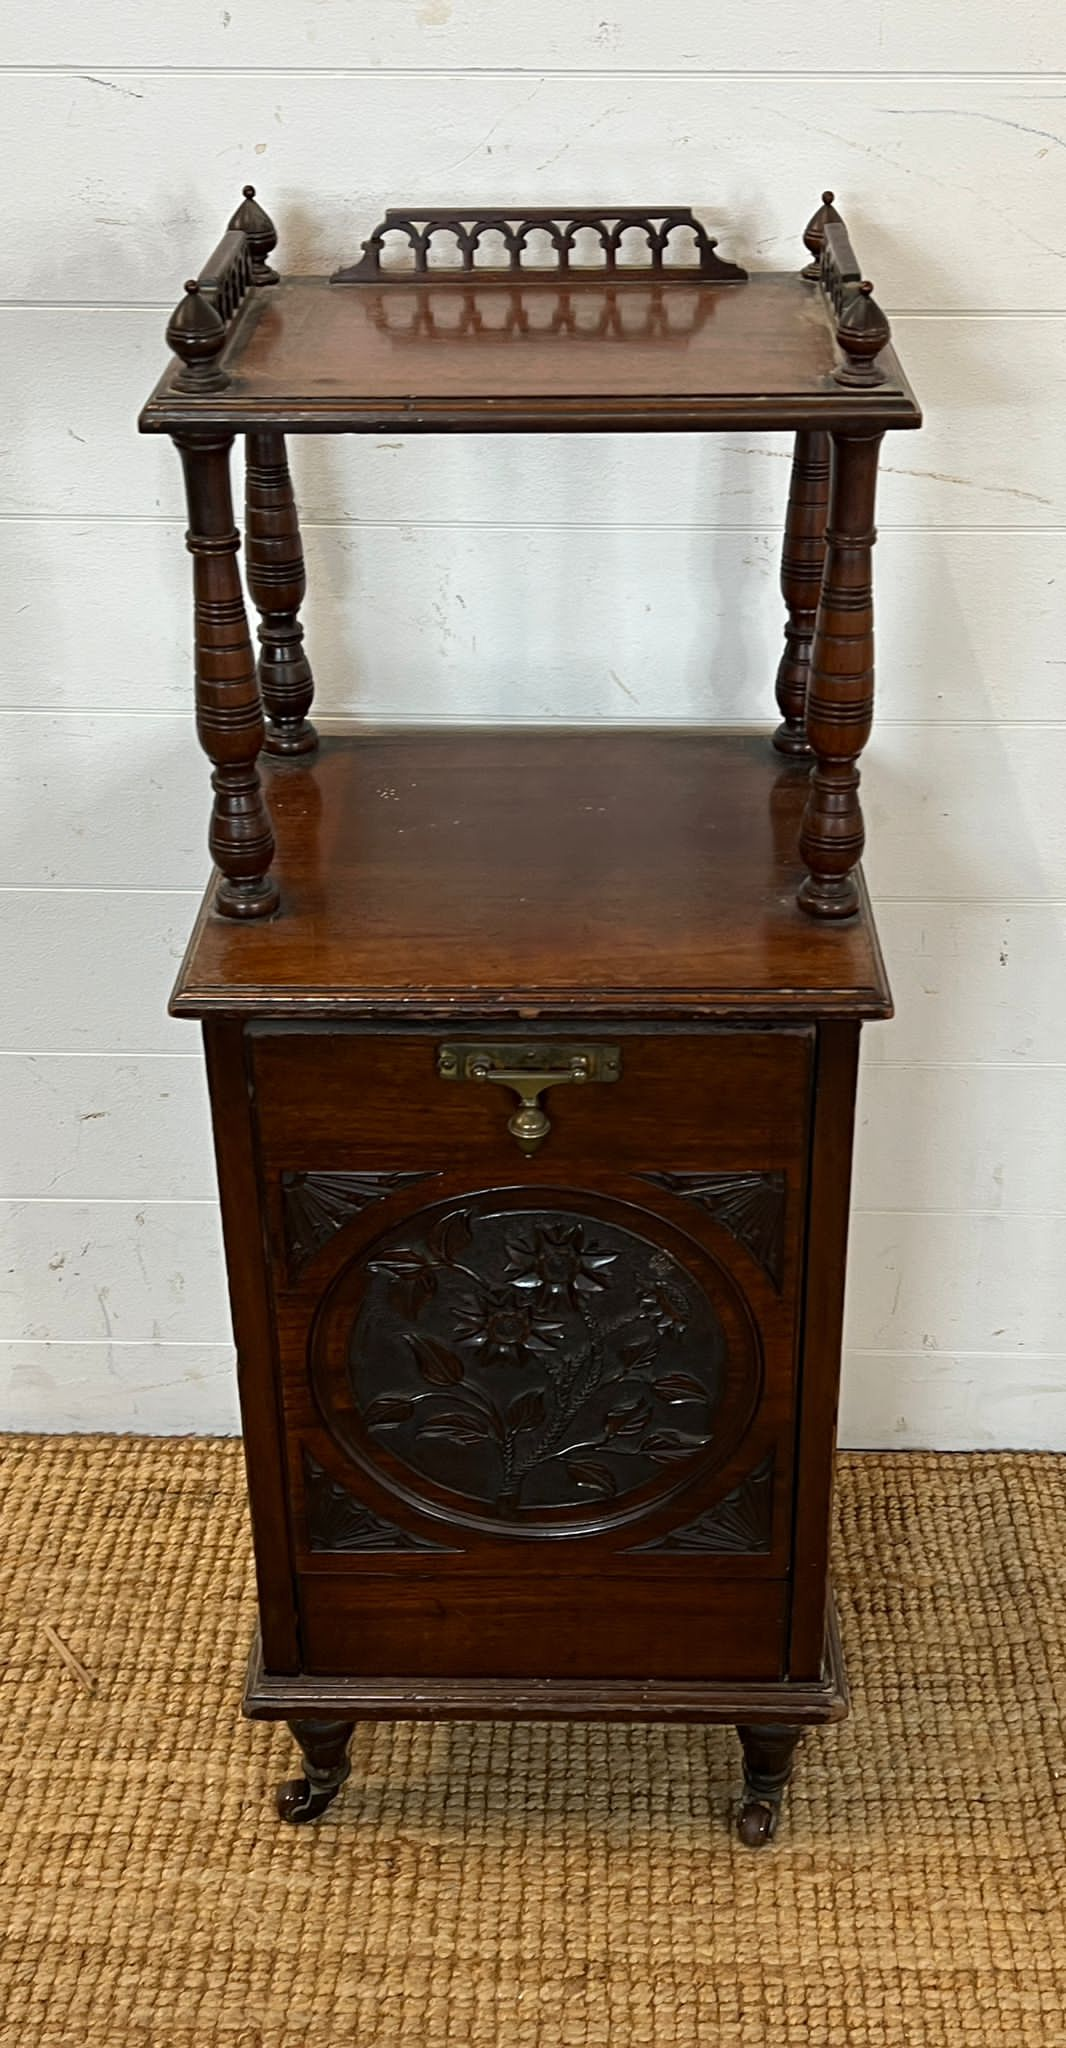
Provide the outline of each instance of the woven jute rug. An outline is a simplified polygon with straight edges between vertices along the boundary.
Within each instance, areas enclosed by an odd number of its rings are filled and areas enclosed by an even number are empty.
[[[838,1584],[854,1697],[851,1721],[804,1744],[782,1833],[769,1850],[744,1851],[726,1824],[740,1775],[732,1730],[523,1725],[366,1726],[355,1733],[351,1782],[317,1828],[289,1829],[274,1818],[271,1789],[294,1755],[286,1731],[241,1723],[237,1705],[253,1612],[239,1446],[206,1440],[0,1439],[4,1788],[0,2042],[24,2048],[400,2048],[756,2048],[1046,2048],[1066,2042],[1066,1460],[1035,1456],[866,1455],[843,1460],[838,1501]]]

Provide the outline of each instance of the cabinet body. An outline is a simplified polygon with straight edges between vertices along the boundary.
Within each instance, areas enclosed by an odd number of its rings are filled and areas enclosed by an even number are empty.
[[[225,1020],[205,1028],[254,1513],[266,1673],[351,1681],[353,1702],[376,1682],[569,1681],[617,1700],[629,1685],[817,1681],[825,1660],[826,1558],[857,1024],[640,1025],[600,1017],[585,1031],[496,1027],[500,1058],[551,1063],[573,1043],[612,1046],[620,1072],[612,1084],[552,1089],[548,1141],[527,1158],[508,1129],[512,1097],[500,1086],[448,1085],[438,1073],[441,1047],[485,1038],[483,1020],[437,1030]]]
[[[796,832],[808,776],[755,736],[689,732],[495,733],[456,730],[327,740],[313,766],[279,761],[267,774],[282,910],[240,929],[207,893],[171,1006],[204,1026],[238,1367],[259,1596],[259,1630],[244,1696],[249,1715],[291,1721],[306,1769],[278,1795],[286,1819],[314,1819],[338,1791],[352,1723],[364,1716],[688,1718],[736,1724],[746,1759],[742,1838],[768,1840],[802,1729],[843,1715],[847,1700],[829,1585],[828,1548],[858,1042],[862,1023],[891,1013],[866,892],[854,919],[816,927],[797,906]]]

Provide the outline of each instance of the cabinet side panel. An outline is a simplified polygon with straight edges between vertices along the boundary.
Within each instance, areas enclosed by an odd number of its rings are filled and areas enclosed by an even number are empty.
[[[806,1281],[797,1433],[794,1544],[794,1583],[788,1676],[795,1678],[817,1677],[824,1659],[829,1545],[843,1316],[855,1103],[860,1025],[827,1020],[818,1028],[808,1201]]]
[[[298,1631],[290,1562],[291,1547],[284,1473],[283,1434],[275,1359],[276,1345],[269,1290],[265,1235],[254,1149],[249,1075],[246,1068],[244,1034],[240,1023],[205,1024],[204,1037],[232,1317],[235,1337],[245,1459],[253,1536],[264,1665],[269,1672],[294,1673],[300,1666]]]

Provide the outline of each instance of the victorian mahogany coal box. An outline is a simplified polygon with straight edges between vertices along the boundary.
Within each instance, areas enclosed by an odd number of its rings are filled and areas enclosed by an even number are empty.
[[[340,1789],[358,1717],[584,1717],[736,1723],[743,1751],[742,1840],[768,1840],[803,1729],[844,1715],[847,1698],[827,1566],[856,1069],[861,1022],[890,1015],[890,999],[862,879],[858,761],[873,715],[871,553],[879,441],[921,419],[830,193],[808,226],[802,272],[746,277],[685,208],[387,215],[349,270],[278,280],[272,224],[248,187],[228,233],[169,321],[173,359],[140,421],[175,440],[185,470],[195,582],[197,730],[213,766],[213,875],[173,999],[174,1014],[203,1020],[239,1369],[260,1610],[244,1709],[291,1723],[305,1769],[278,1794],[284,1819],[313,1820]],[[774,737],[709,730],[381,730],[317,741],[299,611],[306,587],[284,437],[290,434],[736,429],[795,433],[781,575],[787,614]],[[262,649],[252,656],[228,472],[235,435],[246,450],[245,563]]]

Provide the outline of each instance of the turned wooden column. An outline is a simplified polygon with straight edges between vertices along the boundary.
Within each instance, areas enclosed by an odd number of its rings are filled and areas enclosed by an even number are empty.
[[[249,432],[246,453],[246,570],[249,589],[260,616],[259,635],[261,646],[258,668],[261,695],[268,719],[264,748],[273,755],[301,755],[315,750],[319,735],[306,716],[313,698],[313,675],[304,650],[299,610],[306,591],[306,578],[296,509],[283,435],[277,432]]]
[[[873,710],[874,652],[871,551],[875,540],[874,515],[878,455],[882,434],[876,433],[834,433],[829,519],[824,570],[811,656],[806,715],[807,738],[815,759],[800,837],[800,853],[810,872],[797,894],[800,905],[812,915],[830,919],[848,917],[859,905],[854,870],[864,847],[864,828],[859,796],[859,758],[871,730]]]
[[[788,614],[785,630],[785,646],[776,675],[776,699],[783,719],[772,737],[775,748],[786,756],[809,756],[805,719],[811,650],[825,558],[825,536],[829,491],[831,442],[827,433],[803,430],[796,433],[781,563],[781,588]]]
[[[268,873],[275,848],[256,764],[264,739],[263,715],[237,560],[239,536],[234,525],[229,473],[230,433],[175,435],[184,470],[189,520],[186,544],[194,559],[196,720],[200,741],[213,766],[214,799],[208,845],[222,877],[214,902],[218,912],[236,919],[268,916],[278,905],[278,890]]]

